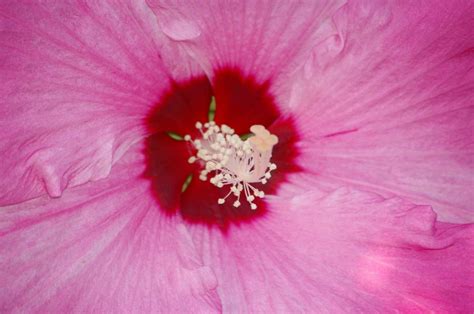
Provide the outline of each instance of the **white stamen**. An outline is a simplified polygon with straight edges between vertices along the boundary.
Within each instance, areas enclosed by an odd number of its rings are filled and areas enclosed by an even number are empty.
[[[229,187],[229,193],[224,197],[217,200],[218,204],[224,204],[227,198],[232,194],[237,198],[233,203],[234,207],[240,207],[240,196],[243,190],[246,199],[253,211],[258,207],[253,202],[256,197],[263,198],[265,194],[252,185],[256,183],[266,184],[271,177],[271,172],[277,168],[275,164],[270,162],[274,145],[278,143],[278,138],[260,125],[254,125],[249,129],[254,135],[244,141],[237,135],[233,129],[226,125],[219,126],[213,121],[205,123],[196,122],[196,127],[202,135],[202,139],[192,140],[188,134],[183,139],[192,143],[197,150],[196,156],[188,158],[189,163],[199,162],[203,165],[199,178],[204,181],[208,180],[207,176],[211,175],[209,182],[219,188]]]

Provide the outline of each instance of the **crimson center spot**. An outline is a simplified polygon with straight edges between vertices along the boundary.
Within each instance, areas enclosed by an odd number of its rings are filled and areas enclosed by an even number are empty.
[[[292,119],[288,116],[282,117],[269,91],[270,83],[259,84],[252,76],[244,77],[238,69],[221,69],[215,72],[211,85],[207,77],[195,77],[182,82],[174,82],[146,118],[146,125],[151,135],[147,138],[145,151],[147,164],[146,176],[150,181],[151,190],[161,210],[170,215],[180,214],[186,221],[225,228],[230,224],[241,224],[264,216],[268,210],[265,195],[273,194],[289,173],[299,171],[299,167],[294,162],[297,155],[295,144],[298,138]]]

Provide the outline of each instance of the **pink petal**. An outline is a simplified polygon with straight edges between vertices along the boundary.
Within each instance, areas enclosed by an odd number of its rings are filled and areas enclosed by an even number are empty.
[[[321,27],[345,1],[341,0],[331,1],[307,1],[297,3],[293,1],[238,1],[230,3],[222,3],[214,1],[188,1],[178,4],[172,1],[147,0],[157,17],[158,22],[163,33],[176,43],[202,66],[210,77],[217,68],[234,67],[241,69],[244,75],[253,75],[259,83],[272,79],[272,92],[279,98],[283,96],[291,86],[290,82],[294,72],[310,54],[314,43],[324,40],[327,35],[327,27]],[[283,99],[279,99],[283,108],[285,105]]]
[[[469,245],[474,237],[474,226],[436,223],[434,212],[428,207],[414,205],[399,198],[386,199],[374,194],[353,190],[341,189],[327,195],[316,189],[291,199],[272,198],[270,211],[264,218],[242,228],[232,228],[225,234],[196,227],[192,231],[195,242],[203,253],[205,262],[215,271],[219,281],[218,292],[222,300],[224,312],[325,312],[338,313],[343,312],[382,313],[398,311],[405,312],[471,312],[474,308],[471,297],[473,274],[469,262],[474,256],[473,248]]]
[[[319,181],[333,186],[350,185],[373,190],[386,196],[400,195],[415,203],[432,205],[443,221],[473,221],[474,187],[474,112],[472,102],[474,95],[473,48],[474,42],[472,17],[474,13],[473,1],[427,1],[415,4],[401,1],[387,3],[358,1],[345,6],[334,18],[334,36],[330,41],[314,46],[313,56],[306,64],[289,105],[295,108],[296,124],[300,126],[303,140],[301,164],[316,175]],[[332,49],[334,41],[338,41],[342,49]]]
[[[106,2],[75,2],[71,4],[62,1],[38,2],[3,1],[0,5],[2,20],[0,40],[1,77],[0,92],[0,158],[2,162],[0,169],[0,204],[10,204],[46,193],[54,197],[60,196],[66,186],[73,186],[107,177],[111,167],[131,145],[146,133],[142,119],[168,86],[169,76],[167,68],[160,59],[160,53],[170,53],[171,48],[163,47],[166,38],[160,37],[155,18],[146,5],[133,1],[129,3],[123,2],[112,5]],[[173,66],[169,71],[179,76],[184,72],[191,74],[193,68],[177,69]],[[174,54],[174,63],[185,64]]]
[[[182,313],[190,310],[198,312],[219,312],[220,302],[215,290],[217,283],[212,271],[201,263],[188,232],[178,217],[166,217],[161,213],[149,191],[149,181],[142,177],[144,161],[142,154],[129,152],[115,165],[110,178],[67,190],[60,199],[50,200],[44,197],[16,205],[1,208],[0,241],[0,285],[2,289],[0,296],[0,307],[3,311],[57,313],[75,312],[82,313],[129,313],[133,312],[154,313]]]

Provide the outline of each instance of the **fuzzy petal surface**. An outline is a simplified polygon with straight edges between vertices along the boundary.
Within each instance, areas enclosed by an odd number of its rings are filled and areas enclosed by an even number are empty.
[[[171,1],[146,0],[157,16],[157,20],[163,33],[177,44],[192,58],[198,62],[210,78],[215,70],[225,67],[237,67],[246,75],[251,74],[260,82],[272,80],[271,92],[276,95],[280,102],[284,102],[284,98],[291,86],[290,82],[296,69],[310,56],[314,43],[322,41],[326,38],[328,29],[325,25],[338,8],[344,4],[345,0],[327,1],[238,1],[230,2],[208,1],[186,1],[185,5]]]
[[[54,198],[60,196],[65,188],[107,177],[112,166],[134,142],[146,133],[142,120],[168,86],[170,76],[191,75],[192,69],[165,45],[166,39],[158,29],[155,17],[144,3],[137,1],[106,2],[26,1],[2,1],[0,5],[0,76],[0,158],[2,162],[0,166],[0,204],[11,204],[47,193]],[[174,55],[173,62],[181,65],[181,69],[162,60],[161,54]]]
[[[141,152],[129,151],[114,167],[109,178],[66,190],[60,199],[39,198],[20,204],[0,208],[0,285],[2,289],[0,296],[0,308],[2,312],[87,313],[146,313],[219,312],[220,302],[215,290],[217,283],[212,270],[203,265],[183,222],[177,216],[167,217],[159,210],[150,192],[149,181],[143,177],[143,157]]]
[[[429,311],[442,312],[468,312],[474,310],[471,297],[474,275],[468,261],[474,257],[473,247],[468,245],[474,240],[474,226],[435,223],[436,214],[428,207],[414,205],[400,198],[387,199],[375,194],[349,189],[339,189],[329,194],[313,189],[306,193],[289,199],[278,197],[271,198],[269,213],[262,219],[244,227],[231,229],[227,234],[194,227],[192,233],[197,247],[201,250],[205,263],[215,270],[219,284],[217,290],[222,300],[224,313],[263,313],[325,312],[332,313],[363,312],[401,312],[420,313]]]
[[[474,109],[472,100],[474,96],[474,38],[473,27],[474,5],[472,1],[423,1],[415,2],[351,1],[334,16],[332,26],[335,33],[324,42],[316,45],[295,85],[289,105],[293,109],[295,120],[301,131],[301,165],[311,172],[320,183],[332,186],[350,185],[376,191],[386,196],[399,195],[415,203],[432,205],[442,220],[454,222],[474,222]]]

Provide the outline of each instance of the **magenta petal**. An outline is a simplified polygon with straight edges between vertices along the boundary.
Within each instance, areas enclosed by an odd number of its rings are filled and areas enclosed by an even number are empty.
[[[66,186],[73,186],[107,177],[112,166],[130,146],[146,133],[145,126],[142,121],[152,105],[157,102],[162,92],[169,86],[167,71],[159,56],[166,50],[158,44],[160,39],[156,36],[156,19],[146,6],[134,1],[111,4],[104,2],[83,2],[45,1],[39,2],[3,1],[0,5],[1,19],[0,48],[0,71],[1,75],[0,94],[0,178],[0,204],[9,204],[31,198],[47,192],[50,196],[59,197]],[[174,63],[179,60],[175,54]]]
[[[255,75],[257,82],[263,82],[271,78],[274,82],[272,93],[280,95],[290,88],[289,82],[294,72],[310,54],[315,43],[324,40],[327,33],[321,27],[334,13],[337,9],[343,5],[344,1],[305,1],[301,2],[285,1],[240,1],[227,4],[211,1],[186,1],[185,5],[169,1],[146,0],[156,15],[162,32],[180,46],[210,74],[215,70],[224,67],[236,67],[242,70],[244,75]]]
[[[416,203],[432,205],[444,221],[473,221],[474,151],[474,108],[472,104],[474,80],[474,65],[473,50],[474,42],[472,18],[474,11],[471,1],[422,1],[414,7],[413,3],[401,1],[389,3],[356,1],[349,4],[334,17],[334,28],[342,49],[330,50],[332,43],[316,46],[313,58],[306,63],[304,74],[296,84],[300,89],[293,94],[291,105],[295,108],[296,124],[302,129],[302,164],[320,180],[334,186],[349,185],[374,190],[386,196],[399,195]],[[323,51],[330,51],[330,55],[319,56]]]
[[[186,228],[177,216],[167,217],[162,214],[150,192],[148,180],[142,178],[143,162],[141,154],[132,155],[128,153],[116,166],[108,179],[67,190],[60,199],[50,200],[43,198],[12,206],[1,208],[0,243],[0,285],[2,289],[0,296],[0,308],[5,312],[82,313],[182,313],[191,310],[201,312],[218,312],[220,307],[215,290],[217,284],[213,272],[201,262]]]
[[[474,239],[474,226],[435,223],[435,215],[429,207],[417,206],[398,198],[386,199],[374,194],[352,190],[342,189],[326,195],[315,190],[291,199],[272,198],[268,214],[264,218],[242,228],[232,228],[226,235],[198,228],[193,229],[194,241],[200,246],[205,262],[215,270],[219,282],[218,291],[222,301],[224,312],[361,312],[365,313],[398,311],[403,312],[471,312],[474,305],[470,297],[473,274],[469,261],[474,257],[473,247],[469,245]]]

